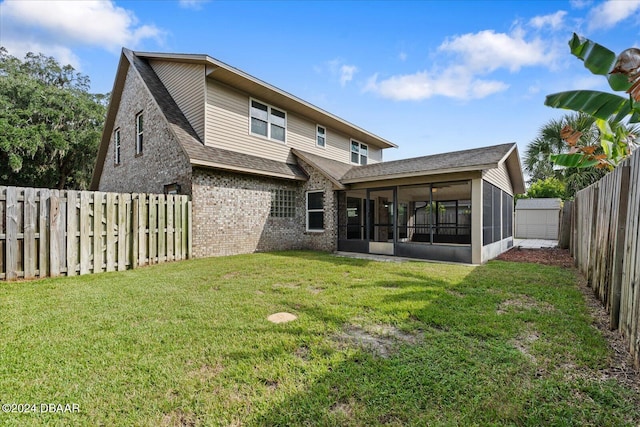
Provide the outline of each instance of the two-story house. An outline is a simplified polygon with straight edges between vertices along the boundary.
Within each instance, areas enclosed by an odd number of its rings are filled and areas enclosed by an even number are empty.
[[[168,193],[176,192],[192,195],[193,256],[200,257],[288,249],[339,250],[478,263],[494,257],[512,245],[513,195],[525,190],[516,144],[508,144],[383,163],[383,150],[396,145],[292,95],[206,55],[143,53],[123,49],[114,85],[91,188],[102,191]]]

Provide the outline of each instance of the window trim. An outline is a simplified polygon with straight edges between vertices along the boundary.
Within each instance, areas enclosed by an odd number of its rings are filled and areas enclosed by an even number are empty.
[[[320,148],[325,149],[327,144],[327,128],[324,126],[317,124],[316,125],[316,147]],[[318,144],[319,138],[323,138],[324,142],[323,141],[323,145]],[[320,135],[319,129],[322,129],[324,133]]]
[[[285,110],[254,98],[250,97],[249,102],[248,126],[249,135],[284,144],[288,143],[287,142],[288,114]],[[252,114],[252,103],[254,102],[261,104],[267,107],[267,116],[266,120],[267,128],[267,136],[261,134],[252,132],[252,120],[254,117]],[[271,114],[272,109],[284,113],[284,126],[271,122],[272,112]],[[271,134],[272,125],[284,128],[284,140],[273,138]],[[265,121],[260,118],[256,117],[257,120]]]
[[[324,206],[325,192],[324,190],[311,190],[306,192],[305,197],[305,204],[306,216],[305,214],[306,222],[306,232],[315,233],[321,233],[325,232],[324,215],[325,210]],[[315,229],[317,228],[311,229],[309,227],[309,213],[316,213],[320,211],[323,215],[322,229]],[[322,199],[323,203],[321,209],[309,209],[309,193],[322,193]]]
[[[361,142],[352,138],[349,145],[350,148],[349,153],[349,159],[351,164],[363,165],[363,166],[368,164],[369,154],[369,149],[368,145]],[[358,162],[353,162],[352,158],[352,154],[358,154]],[[356,153],[353,150],[353,143],[358,143],[358,152]],[[367,154],[363,156],[362,149],[363,147],[367,150]],[[364,164],[362,162],[363,157],[366,159]]]
[[[117,166],[121,164],[121,133],[120,128],[118,128],[114,130],[114,165]]]
[[[143,111],[140,111],[135,117],[136,144],[135,148],[136,152],[136,156],[142,155],[144,147],[144,120]]]

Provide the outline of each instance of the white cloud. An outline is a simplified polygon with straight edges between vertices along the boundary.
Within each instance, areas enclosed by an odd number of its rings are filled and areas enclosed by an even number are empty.
[[[71,59],[78,61],[72,51],[74,47],[82,45],[98,47],[112,51],[117,51],[123,46],[134,48],[146,39],[154,39],[159,42],[163,35],[163,31],[153,25],[140,25],[135,15],[130,11],[116,5],[111,1],[39,1],[3,1],[2,6],[2,23],[3,29],[2,42],[13,56],[19,56],[29,51],[38,52],[57,57],[62,63],[65,55]]]
[[[640,0],[633,0],[615,1],[609,0],[597,6],[590,11],[589,16],[589,29],[606,28],[610,28],[633,15],[640,9]]]
[[[461,35],[445,41],[439,48],[442,51],[458,54],[459,60],[467,66],[477,71],[489,72],[501,68],[506,68],[513,72],[518,71],[521,67],[548,64],[554,54],[546,51],[547,47],[543,41],[538,38],[528,42],[524,38],[524,32],[517,28],[512,34],[496,33],[492,30],[487,30],[476,33]]]
[[[209,0],[179,0],[179,3],[180,7],[189,9],[200,10],[204,4],[209,2]]]
[[[347,82],[351,81],[352,80],[354,75],[357,71],[358,70],[356,66],[352,65],[342,65],[340,68],[340,82],[341,86],[345,86]]]
[[[404,52],[400,52],[398,56],[399,60],[405,62],[408,57],[408,55]]]
[[[556,13],[547,15],[533,17],[528,24],[535,28],[540,29],[547,27],[549,27],[553,30],[556,30],[562,27],[564,22],[564,18],[568,13],[565,11],[557,11]]]
[[[517,27],[510,33],[499,33],[489,30],[452,37],[443,42],[437,50],[442,54],[450,54],[441,57],[448,61],[442,69],[434,68],[417,72],[412,74],[396,75],[380,80],[378,73],[369,79],[363,90],[376,93],[386,98],[397,100],[422,100],[437,96],[442,96],[457,99],[479,99],[509,89],[509,84],[486,76],[502,68],[517,73],[522,67],[537,66],[551,67],[557,55],[557,50],[554,45],[537,38],[527,39],[525,31]],[[562,18],[561,14],[555,20],[551,19],[543,20],[549,25]]]
[[[570,4],[572,8],[577,9],[583,9],[590,6],[593,2],[592,0],[570,0]]]
[[[354,76],[358,71],[358,67],[354,65],[350,65],[345,63],[343,59],[337,58],[327,62],[326,65],[331,75],[338,78],[340,85],[344,87],[348,82],[352,81]]]
[[[401,101],[417,101],[437,96],[441,96],[458,99],[479,99],[507,89],[508,85],[500,81],[477,79],[461,68],[452,68],[441,74],[424,71],[413,74],[393,76],[379,82],[377,74],[371,77],[363,90],[375,92],[386,98]]]

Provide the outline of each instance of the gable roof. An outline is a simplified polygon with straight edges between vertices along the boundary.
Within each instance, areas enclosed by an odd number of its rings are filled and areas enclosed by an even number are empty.
[[[515,193],[524,192],[524,181],[516,144],[510,143],[492,146],[406,159],[353,167],[341,177],[340,181],[345,184],[391,179],[459,172],[478,171],[497,168],[505,162]]]
[[[266,102],[272,103],[281,108],[301,114],[311,120],[345,134],[360,141],[382,149],[396,147],[397,145],[312,104],[223,62],[204,54],[185,54],[142,52],[135,52],[135,56],[141,58],[163,60],[173,62],[200,64],[205,65],[206,76],[243,91]]]
[[[302,169],[295,165],[204,145],[187,119],[147,61],[140,58],[128,49],[123,49],[120,59],[107,115],[90,188],[94,190],[98,188],[109,144],[122,94],[127,73],[131,66],[143,83],[146,90],[166,120],[169,129],[179,142],[183,151],[193,166],[207,167],[252,174],[298,180],[304,180],[308,178]]]

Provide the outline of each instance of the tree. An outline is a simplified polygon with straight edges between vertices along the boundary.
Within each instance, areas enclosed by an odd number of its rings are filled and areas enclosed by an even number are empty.
[[[550,159],[556,155],[568,153],[571,148],[565,141],[563,137],[563,130],[569,127],[580,131],[580,137],[576,144],[581,147],[591,146],[599,143],[600,134],[593,117],[583,113],[570,113],[559,119],[553,119],[542,126],[537,136],[529,145],[524,155],[524,168],[530,177],[529,184],[550,178],[555,178],[563,182],[566,187],[566,193],[560,197],[565,198],[572,198],[577,191],[588,186],[602,178],[607,171],[593,167],[586,168],[564,167],[556,164]]]
[[[627,128],[624,123],[640,123],[640,50],[634,48],[625,50],[618,56],[610,50],[588,39],[581,37],[574,33],[569,43],[571,53],[584,62],[585,67],[594,74],[606,77],[611,89],[615,91],[625,91],[628,97],[606,92],[587,90],[577,90],[548,95],[544,105],[581,112],[592,116],[600,134],[600,145],[580,146],[578,142],[582,136],[580,131],[569,126],[564,129],[562,136],[570,148],[568,153],[552,155],[551,160],[556,164],[569,167],[594,167],[606,169],[612,169],[628,156],[635,147],[636,130]]]
[[[550,177],[549,178],[538,180],[530,185],[525,197],[530,198],[557,198],[566,199],[566,184],[558,178]]]
[[[6,185],[87,189],[90,182],[106,111],[107,95],[89,93],[89,78],[76,72],[71,65],[62,66],[53,58],[38,54],[28,53],[22,61],[8,54],[6,48],[0,47],[0,183]]]

